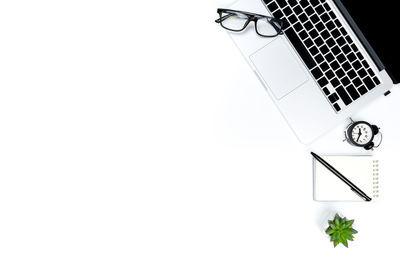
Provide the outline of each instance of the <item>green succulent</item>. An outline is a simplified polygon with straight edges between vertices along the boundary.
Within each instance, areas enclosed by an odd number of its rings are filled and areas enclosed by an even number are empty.
[[[333,242],[335,248],[339,243],[341,243],[346,247],[348,247],[348,240],[353,241],[354,236],[352,235],[357,233],[359,232],[352,228],[352,223],[353,225],[354,220],[347,220],[346,217],[343,218],[336,214],[333,220],[328,220],[329,227],[324,231],[330,236],[330,241]]]

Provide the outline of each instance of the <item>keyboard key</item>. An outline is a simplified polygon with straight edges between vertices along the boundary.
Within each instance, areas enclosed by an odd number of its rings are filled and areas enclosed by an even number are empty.
[[[331,10],[330,6],[326,3],[324,4],[323,5],[326,11],[327,9],[327,11]]]
[[[352,68],[351,64],[347,62],[346,62],[342,64],[342,68],[347,72],[348,71]]]
[[[293,7],[293,6],[297,5],[297,1],[295,0],[288,0],[288,4]]]
[[[342,86],[338,86],[340,87],[336,88],[336,92],[337,92],[344,103],[346,105],[350,105],[348,104],[352,103],[352,99],[349,96],[345,90]]]
[[[356,70],[360,69],[362,66],[360,62],[358,61],[354,61],[352,64],[353,68]]]
[[[313,6],[315,6],[319,4],[319,0],[310,0],[310,4]]]
[[[360,69],[358,72],[358,74],[360,78],[365,78],[363,77],[367,76],[367,73],[364,69]]]
[[[314,68],[311,72],[314,78],[317,80],[323,76],[323,74],[319,67],[315,67],[317,68]]]
[[[334,22],[338,28],[342,27],[342,26],[341,22],[337,19],[335,19]]]
[[[339,29],[343,36],[346,36],[347,34],[347,30],[346,32],[345,27],[344,29],[343,27]]]
[[[314,41],[315,43],[318,47],[324,44],[324,42],[322,38],[320,37],[316,38]]]
[[[335,39],[339,37],[340,35],[341,37],[341,35],[338,29],[333,29],[335,30],[331,31],[331,34]]]
[[[314,56],[319,53],[319,51],[317,47],[315,46],[314,46],[309,49],[310,53]]]
[[[299,32],[304,29],[303,28],[303,27],[301,23],[297,23],[292,27],[298,32]]]
[[[340,79],[345,76],[345,71],[344,73],[343,69],[339,68],[341,69],[336,70],[336,76]]]
[[[346,86],[349,84],[350,84],[350,82],[349,78],[345,77],[344,77],[340,80],[343,85]]]
[[[336,58],[339,63],[342,63],[346,61],[346,57],[342,54],[341,54],[336,57],[338,58]]]
[[[307,15],[310,16],[313,14],[314,14],[314,10],[311,6],[307,6],[309,7],[305,8],[305,10],[304,10]]]
[[[314,29],[310,31],[309,34],[313,39],[314,39],[319,36],[318,32]]]
[[[323,7],[321,6],[319,6],[315,8],[315,11],[320,15],[324,13],[325,11]]]
[[[340,81],[336,78],[335,78],[331,80],[331,83],[334,88],[335,88],[340,85]]]
[[[374,78],[373,76],[373,80],[375,84],[375,85],[379,85],[380,83],[379,79],[375,76]]]
[[[325,23],[329,21],[330,19],[329,15],[326,13],[322,15],[321,15],[320,19],[321,18],[324,23],[325,21]]]
[[[336,45],[335,46],[331,48],[332,53],[335,55],[339,55],[341,52],[340,48]]]
[[[277,10],[273,12],[272,13],[275,18],[281,19],[285,16],[284,15],[280,10]]]
[[[293,10],[296,15],[300,15],[302,12],[302,8],[299,6],[297,6],[293,8]]]
[[[277,4],[274,2],[270,3],[272,4],[267,5],[268,9],[272,12],[278,9],[279,8]]]
[[[364,83],[368,89],[369,90],[373,89],[375,86],[375,85],[371,78],[369,77],[365,77],[363,80]]]
[[[334,60],[335,58],[332,53],[328,52],[330,53],[327,53],[325,56],[325,60],[326,58],[327,62],[330,62]]]
[[[357,77],[357,73],[352,69],[348,71],[347,74],[350,79],[353,79]]]
[[[309,4],[307,0],[301,0],[300,3],[300,5],[304,8],[306,8]]]
[[[357,46],[353,43],[351,46],[352,50],[356,53],[358,52],[358,50]]]
[[[322,78],[318,80],[318,85],[319,83],[320,87],[324,87],[325,86],[329,83],[327,79],[324,77],[322,77]]]
[[[367,88],[363,85],[357,89],[360,94],[363,95],[367,93],[368,92]]]
[[[312,46],[313,46],[313,41],[309,38],[305,40],[304,43],[306,46],[308,48]]]
[[[347,59],[350,61],[348,62],[352,62],[357,59],[356,55],[353,53],[349,53],[347,56]]]
[[[326,77],[330,80],[334,78],[335,76],[334,72],[332,70],[328,70],[325,74]]]
[[[328,97],[329,101],[333,104],[334,103],[338,100],[339,100],[339,98],[337,94],[338,93],[334,93],[332,94]]]
[[[338,69],[340,67],[339,63],[335,60],[334,61],[330,63],[331,68],[334,70]]]
[[[336,44],[333,38],[329,38],[326,42],[326,44],[330,47],[332,47],[336,45]]]
[[[320,21],[320,17],[319,19],[318,15],[314,14],[310,17],[310,19],[314,25],[315,24],[318,23]]]
[[[339,112],[341,110],[340,106],[336,103],[333,105],[336,111]]]
[[[299,37],[303,40],[304,40],[309,37],[307,32],[308,31],[304,30],[299,33]]]
[[[328,31],[328,29],[327,31],[326,29],[322,31],[321,34],[322,38],[326,40],[327,39],[331,36],[330,35]]]
[[[324,57],[320,54],[319,53],[316,57],[315,55],[315,61],[319,64],[320,64],[325,61]]]
[[[349,45],[345,44],[347,45],[342,46],[342,50],[345,54],[349,54],[347,53],[351,52],[351,47],[350,49]]]
[[[374,75],[375,77],[375,74],[372,69],[369,69],[367,70],[369,75],[373,77]]]
[[[283,9],[283,12],[287,17],[293,13],[292,9],[288,6],[287,7]]]
[[[288,18],[289,22],[293,25],[294,24],[298,21],[298,18],[293,14],[294,15],[290,15]]]
[[[316,65],[316,64],[314,60],[309,53],[295,32],[292,28],[288,28],[285,33],[288,38],[297,51],[298,53],[302,58],[304,62],[310,70],[311,69]],[[306,40],[310,40],[312,44],[311,38]]]
[[[330,95],[330,92],[328,88],[327,90],[326,86],[324,89],[323,87],[323,93],[324,91],[325,95]]]
[[[326,62],[325,62],[321,64],[320,67],[323,72],[327,71],[330,67],[329,66]]]
[[[360,60],[363,60],[364,59],[363,55],[359,52],[357,52],[356,55]]]
[[[329,30],[331,31],[336,28],[335,24],[331,21],[327,23],[326,26],[328,29]]]
[[[353,100],[357,100],[360,96],[360,95],[357,91],[355,87],[351,84],[347,86],[346,89],[346,90],[352,98]]]
[[[308,22],[304,23],[304,28],[308,31],[312,30],[313,28],[313,26],[311,22],[310,21],[306,21]]]
[[[354,87],[358,87],[363,84],[362,83],[362,82],[360,78],[358,77],[355,79],[354,79],[352,83],[356,86]]]
[[[336,16],[333,11],[329,11],[329,15],[333,20],[336,19]]]
[[[323,45],[319,48],[322,54],[325,54],[329,52],[330,51],[328,47],[324,44],[325,45]]]
[[[284,0],[276,0],[276,1],[281,8],[284,8],[287,4],[288,3]]]
[[[353,42],[350,36],[346,36],[345,38],[348,44],[351,45]]]
[[[361,62],[362,64],[365,68],[369,68],[369,64],[364,60]]]
[[[346,44],[346,42],[344,38],[342,37],[340,37],[336,40],[340,47],[341,46],[342,46]]]
[[[309,19],[307,17],[304,13],[299,16],[299,20],[303,23],[304,23]]]
[[[316,24],[315,27],[319,32],[323,31],[325,28],[324,24],[321,22],[320,22]]]

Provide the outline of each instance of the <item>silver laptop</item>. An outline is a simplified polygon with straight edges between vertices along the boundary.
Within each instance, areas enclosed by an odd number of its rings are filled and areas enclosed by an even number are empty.
[[[344,121],[350,116],[375,99],[388,93],[393,85],[393,80],[369,45],[340,1],[322,0],[308,1],[242,0],[238,0],[229,9],[240,10],[274,17],[285,21],[284,34],[273,38],[260,37],[252,28],[255,24],[249,25],[244,32],[236,33],[230,32],[231,37],[261,82],[300,141],[305,144],[309,144],[317,138]]]

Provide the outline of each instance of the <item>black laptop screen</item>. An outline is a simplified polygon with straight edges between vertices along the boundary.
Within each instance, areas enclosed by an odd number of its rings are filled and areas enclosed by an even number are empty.
[[[376,1],[366,0],[362,1],[346,0],[341,0],[353,19],[356,23],[387,69],[392,75],[397,82],[400,82],[400,18],[400,14],[397,1]]]

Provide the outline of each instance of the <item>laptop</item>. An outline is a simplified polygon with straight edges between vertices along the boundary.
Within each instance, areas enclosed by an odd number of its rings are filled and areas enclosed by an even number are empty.
[[[319,137],[344,121],[377,98],[389,94],[394,84],[400,81],[400,62],[397,42],[393,41],[393,34],[382,33],[394,26],[387,17],[395,9],[396,2],[390,3],[386,0],[383,5],[376,1],[326,0],[297,1],[293,0],[238,0],[229,9],[240,10],[270,16],[286,21],[282,35],[272,38],[260,37],[252,28],[254,24],[248,26],[243,33],[228,32],[231,37],[261,82],[299,140],[305,144],[309,144]],[[378,10],[375,5],[382,5]]]

